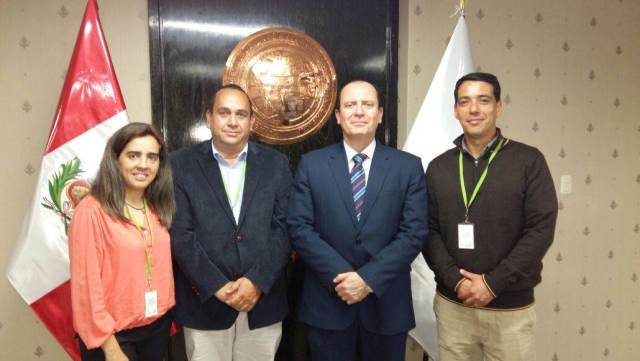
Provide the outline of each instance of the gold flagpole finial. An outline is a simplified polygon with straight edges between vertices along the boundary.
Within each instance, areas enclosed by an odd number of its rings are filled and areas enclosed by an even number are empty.
[[[465,16],[465,10],[466,0],[459,0],[459,7],[461,16]]]
[[[465,12],[466,0],[459,0],[459,2],[455,9],[455,11],[454,13],[449,16],[451,17],[455,17],[453,16],[459,15],[464,17],[465,16]]]

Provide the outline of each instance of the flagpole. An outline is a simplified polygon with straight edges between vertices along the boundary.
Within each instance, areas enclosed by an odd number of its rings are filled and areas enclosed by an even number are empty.
[[[425,170],[432,159],[453,146],[451,141],[463,132],[458,121],[454,118],[453,93],[456,81],[462,76],[474,71],[464,13],[466,0],[459,0],[455,14],[460,14],[455,28],[413,124],[407,136],[403,149],[408,152],[421,157]],[[439,360],[437,340],[437,324],[433,309],[433,303],[436,285],[433,272],[428,267],[423,256],[419,255],[412,264],[411,280],[413,300],[416,320],[416,328],[410,331],[410,335],[429,355],[430,359]]]

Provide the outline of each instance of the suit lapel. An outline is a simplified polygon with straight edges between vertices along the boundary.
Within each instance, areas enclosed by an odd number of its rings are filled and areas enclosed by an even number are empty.
[[[256,191],[259,181],[263,175],[264,171],[263,162],[260,161],[261,154],[261,150],[252,143],[250,142],[248,146],[246,171],[243,191],[241,207],[238,224],[238,228],[242,225],[249,205]]]
[[[198,153],[198,162],[202,170],[204,177],[218,200],[222,209],[229,219],[235,226],[235,220],[226,193],[220,170],[218,164],[213,155],[212,147],[210,141],[202,143]]]
[[[329,167],[330,169],[337,187],[347,211],[350,216],[354,226],[358,227],[358,222],[355,213],[350,179],[348,169],[348,164],[344,147],[341,143],[335,145],[334,149],[329,158]]]
[[[384,145],[378,143],[375,149],[366,185],[365,198],[363,209],[360,222],[358,224],[358,232],[361,230],[369,215],[376,201],[380,191],[386,179],[390,167],[389,156]]]

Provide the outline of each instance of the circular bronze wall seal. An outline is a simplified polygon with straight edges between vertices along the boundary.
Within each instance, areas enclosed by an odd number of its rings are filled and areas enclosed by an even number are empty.
[[[255,33],[242,40],[231,53],[226,63],[223,79],[223,84],[234,83],[246,90],[253,103],[253,110],[257,116],[254,132],[262,141],[272,144],[291,144],[302,140],[319,130],[331,116],[337,96],[337,85],[335,68],[331,60],[321,45],[303,32],[287,28],[268,28]]]

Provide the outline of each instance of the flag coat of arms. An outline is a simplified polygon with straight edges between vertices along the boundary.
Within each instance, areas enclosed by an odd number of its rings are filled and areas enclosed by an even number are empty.
[[[425,170],[431,160],[453,146],[452,141],[462,133],[462,129],[454,116],[454,98],[453,93],[456,81],[462,76],[474,71],[465,20],[464,16],[460,16],[456,26],[413,125],[402,149],[421,158]],[[436,286],[433,272],[429,269],[423,256],[419,255],[412,264],[411,280],[413,301],[416,318],[416,328],[409,332],[411,337],[418,342],[431,358],[438,361],[437,325],[433,310],[433,301]]]
[[[72,324],[67,229],[77,202],[90,190],[90,183],[95,176],[107,141],[114,132],[128,122],[126,111],[99,19],[96,0],[89,0],[84,15],[45,149],[33,198],[9,264],[7,276],[12,285],[43,322],[56,339],[74,360],[79,360],[79,351]]]

